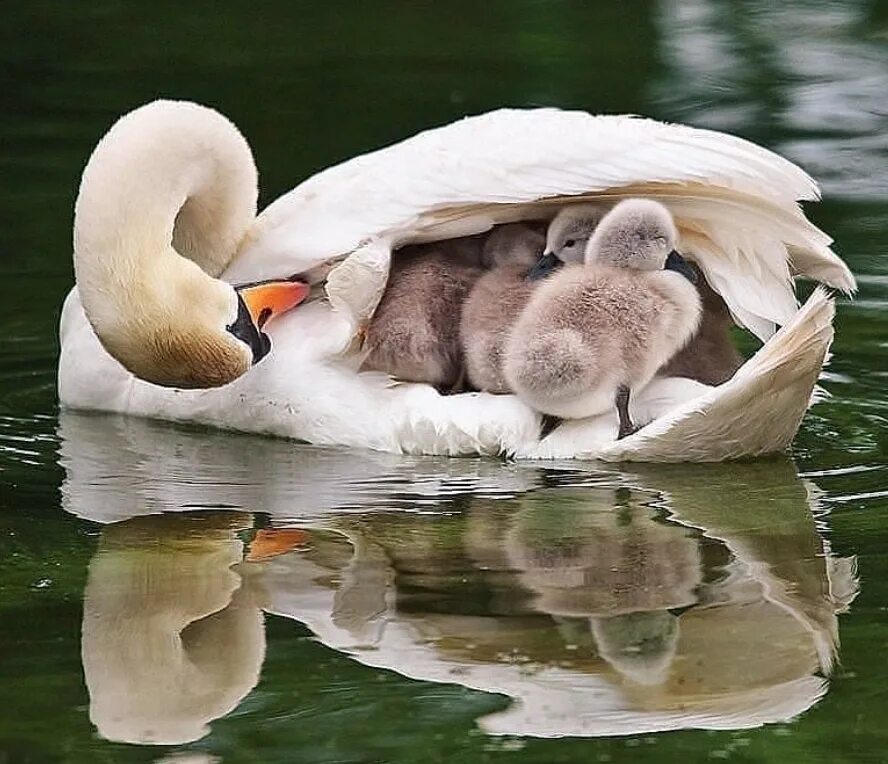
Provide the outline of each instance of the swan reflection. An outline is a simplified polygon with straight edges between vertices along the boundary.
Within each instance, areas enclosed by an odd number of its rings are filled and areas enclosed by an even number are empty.
[[[165,744],[185,743],[199,738],[208,732],[207,723],[231,711],[256,684],[265,653],[264,617],[257,601],[257,589],[249,577],[232,569],[242,558],[242,543],[236,534],[249,526],[249,518],[233,513],[198,516],[180,515],[132,519],[106,527],[90,567],[85,591],[82,633],[82,659],[90,700],[90,718],[104,737],[121,742]]]
[[[790,719],[813,705],[824,694],[838,643],[838,617],[858,591],[853,559],[835,557],[818,531],[818,491],[785,460],[736,466],[648,467],[625,472],[572,465],[508,465],[489,460],[406,459],[362,453],[302,449],[289,443],[188,431],[131,420],[65,414],[62,419],[63,504],[68,511],[107,524],[89,571],[84,604],[83,657],[93,722],[104,737],[141,743],[182,742],[203,736],[209,722],[233,709],[256,685],[264,653],[264,612],[303,622],[322,643],[366,664],[414,678],[503,694],[512,700],[506,709],[477,720],[488,733],[541,736],[633,734],[680,728],[736,729]],[[270,524],[249,513],[268,513]]]

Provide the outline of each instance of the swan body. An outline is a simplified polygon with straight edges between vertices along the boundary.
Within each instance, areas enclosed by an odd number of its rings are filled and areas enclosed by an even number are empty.
[[[515,223],[496,227],[485,243],[481,260],[491,268],[472,287],[462,311],[460,331],[468,380],[475,389],[492,393],[509,393],[510,389],[503,375],[502,363],[505,344],[512,326],[525,306],[537,283],[527,280],[527,272],[539,259],[544,247],[544,236],[527,225]]]
[[[168,390],[139,380],[109,355],[87,317],[91,304],[80,281],[64,303],[60,329],[59,395],[63,407],[111,411],[295,438],[312,442],[416,453],[509,453],[528,458],[564,457],[712,461],[780,450],[790,443],[806,409],[832,337],[832,304],[824,292],[815,292],[801,312],[797,309],[792,278],[800,274],[848,291],[855,289],[853,275],[829,247],[831,240],[804,218],[797,201],[818,198],[817,184],[795,165],[751,143],[720,133],[628,117],[597,117],[578,112],[508,109],[465,119],[338,165],[307,179],[256,217],[245,232],[219,278],[231,284],[304,273],[326,272],[325,297],[281,316],[266,329],[274,350],[233,382],[213,390]],[[392,248],[410,243],[476,235],[496,224],[521,220],[550,220],[561,206],[586,200],[615,201],[642,195],[665,204],[677,221],[680,251],[688,251],[737,321],[768,342],[727,384],[714,388],[675,378],[652,382],[629,405],[635,418],[657,421],[615,444],[612,414],[567,423],[539,444],[539,415],[515,397],[480,393],[443,397],[427,384],[394,384],[388,374],[359,373],[354,340],[373,312],[385,288]],[[125,117],[144,146],[165,120],[166,101],[147,105]],[[202,243],[207,227],[171,225],[174,240]],[[210,110],[198,109],[193,128],[195,143],[206,147],[213,131],[198,126]],[[93,218],[97,234],[120,225],[119,214]],[[123,153],[107,160],[122,179],[128,166]],[[109,198],[125,188],[110,185],[96,198]],[[165,163],[163,143],[154,144],[158,166]],[[755,415],[772,425],[765,431],[749,420]],[[128,197],[130,206],[144,201],[138,194]]]
[[[663,205],[647,200],[624,200],[608,213],[588,241],[585,265],[569,265],[548,278],[534,294],[511,331],[505,348],[504,375],[511,389],[532,407],[552,416],[580,419],[602,413],[615,405],[619,389],[637,390],[649,382],[658,369],[682,347],[698,327],[701,305],[695,286],[682,273],[664,269],[672,256],[677,235],[672,218]]]

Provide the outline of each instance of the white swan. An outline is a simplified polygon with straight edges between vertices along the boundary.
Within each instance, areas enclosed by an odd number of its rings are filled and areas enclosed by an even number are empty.
[[[798,313],[791,278],[798,273],[850,292],[855,287],[851,272],[829,249],[830,239],[805,219],[796,200],[817,198],[817,185],[795,165],[751,143],[719,133],[627,117],[599,117],[555,110],[502,110],[457,122],[320,172],[277,201],[251,223],[241,209],[239,232],[228,200],[249,197],[233,184],[253,187],[252,171],[219,172],[241,139],[235,128],[213,111],[191,104],[156,101],[121,118],[99,145],[85,173],[76,211],[75,255],[78,283],[62,309],[59,384],[60,401],[67,407],[106,410],[304,439],[311,442],[423,453],[511,453],[529,457],[558,456],[676,460],[715,460],[781,449],[792,441],[831,341],[832,304],[819,290]],[[652,384],[635,401],[634,417],[659,420],[616,445],[609,416],[573,422],[538,444],[539,416],[513,397],[470,394],[443,398],[428,385],[396,385],[382,374],[355,374],[354,342],[383,291],[393,246],[473,234],[505,221],[550,218],[564,203],[586,197],[613,200],[632,196],[654,197],[669,207],[679,226],[680,250],[690,255],[739,321],[764,340],[783,327],[729,383],[715,389],[678,378]],[[163,389],[137,380],[107,354],[89,322],[98,328],[105,346],[142,376],[169,383],[162,342],[145,358],[142,330],[155,337],[173,336],[177,325],[199,327],[239,354],[215,379],[245,370],[251,357],[224,332],[238,301],[230,288],[205,277],[168,245],[228,282],[236,283],[329,270],[325,299],[301,306],[269,328],[275,350],[234,382],[214,390],[188,391]],[[208,361],[204,353],[183,364],[202,368]],[[216,306],[210,319],[203,315],[203,301]],[[117,254],[106,258],[109,241]]]

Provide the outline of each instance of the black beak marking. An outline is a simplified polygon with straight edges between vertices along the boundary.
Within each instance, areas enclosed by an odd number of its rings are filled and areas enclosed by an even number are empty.
[[[240,294],[236,293],[238,302],[238,312],[236,320],[225,328],[235,337],[248,345],[252,354],[252,363],[255,365],[271,351],[271,339],[255,325],[248,309]]]
[[[544,278],[564,264],[552,253],[542,255],[536,264],[531,268],[526,277],[528,281],[535,281]]]
[[[677,251],[673,250],[666,259],[664,266],[664,270],[671,270],[679,273],[690,281],[691,283],[696,284],[698,280],[698,276],[696,271]]]

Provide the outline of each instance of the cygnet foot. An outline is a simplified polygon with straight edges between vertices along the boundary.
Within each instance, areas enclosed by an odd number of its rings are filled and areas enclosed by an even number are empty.
[[[454,395],[474,391],[469,384],[465,364],[462,364],[457,379],[450,385],[440,385],[435,387],[441,395]]]

